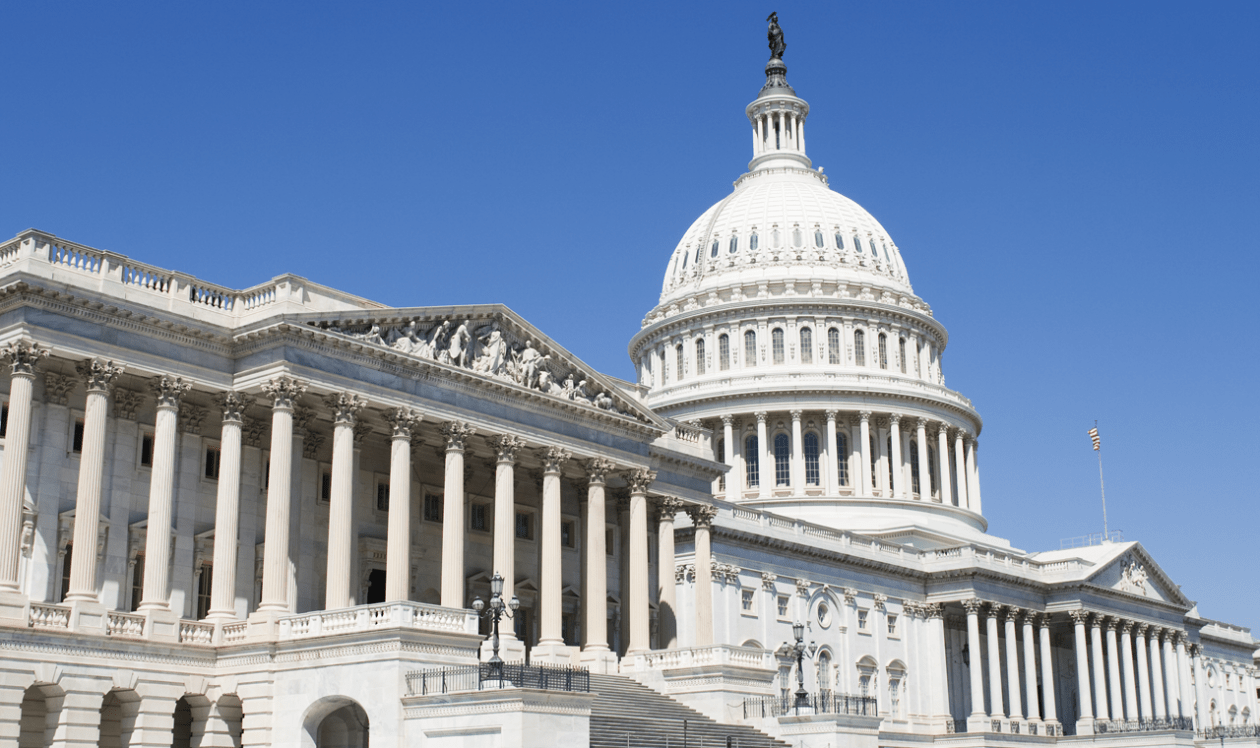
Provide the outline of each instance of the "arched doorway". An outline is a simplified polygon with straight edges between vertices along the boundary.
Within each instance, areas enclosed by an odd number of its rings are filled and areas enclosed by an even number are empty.
[[[100,712],[100,731],[98,745],[102,748],[127,748],[130,744],[135,721],[138,714],[139,696],[134,690],[114,689],[107,693],[103,700]]]
[[[20,730],[18,748],[43,748],[51,743],[60,714],[64,692],[60,687],[52,684],[34,684],[26,689],[21,705]]]
[[[346,697],[327,697],[317,702],[308,710],[303,723],[305,733],[302,745],[316,748],[369,748],[369,722],[367,714],[360,704]]]

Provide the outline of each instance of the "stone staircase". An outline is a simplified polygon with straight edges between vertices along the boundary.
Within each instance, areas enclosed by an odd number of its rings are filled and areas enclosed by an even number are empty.
[[[628,677],[591,673],[590,678],[591,690],[599,694],[592,705],[590,721],[590,748],[674,748],[684,748],[684,719],[686,722],[686,748],[726,748],[730,737],[730,745],[740,748],[791,748],[786,744],[748,726],[720,724],[692,709]]]

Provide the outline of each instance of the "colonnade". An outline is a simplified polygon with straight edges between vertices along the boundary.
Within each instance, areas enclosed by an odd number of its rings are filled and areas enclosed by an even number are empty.
[[[805,116],[803,112],[787,109],[768,109],[752,117],[755,156],[781,150],[805,153],[804,127]]]
[[[977,462],[978,440],[965,429],[945,422],[895,413],[877,413],[865,410],[842,415],[840,410],[830,409],[821,413],[792,410],[786,414],[757,411],[747,415],[727,414],[720,416],[722,438],[715,442],[715,458],[732,467],[718,493],[740,498],[768,498],[779,495],[806,496],[812,493],[931,501],[950,504],[981,513],[981,500]],[[779,467],[774,440],[780,435],[786,436],[790,445],[786,482]],[[756,453],[747,451],[755,443]]]
[[[673,547],[674,517],[684,504],[670,497],[648,500],[655,473],[643,467],[620,467],[604,457],[591,457],[580,466],[587,487],[579,498],[586,532],[582,558],[585,607],[584,650],[610,652],[605,625],[607,590],[605,527],[607,482],[620,468],[628,496],[628,599],[624,601],[630,654],[650,648],[649,509],[653,503],[659,530],[659,597],[663,627],[660,643],[667,647],[676,644]],[[309,385],[290,376],[279,376],[263,384],[260,404],[270,407],[271,438],[266,498],[261,600],[250,621],[272,619],[293,612],[290,585],[290,520],[294,451],[301,455],[301,430],[295,427],[295,410]],[[170,616],[170,564],[152,561],[171,558],[171,533],[154,531],[172,524],[179,411],[191,384],[178,377],[158,376],[148,383],[156,405],[146,544],[141,613]],[[38,345],[19,341],[0,350],[12,371],[6,446],[0,474],[0,594],[21,592],[18,577],[19,536],[29,450],[35,364],[49,353]],[[214,397],[222,415],[214,527],[214,569],[208,619],[225,622],[236,619],[236,551],[240,520],[243,411],[260,398],[240,392],[222,392]],[[322,398],[333,419],[325,609],[351,606],[355,524],[352,520],[356,431],[366,398],[342,391]],[[570,450],[554,445],[533,448],[541,462],[539,648],[563,649],[561,477],[574,459]],[[398,406],[383,414],[390,428],[389,508],[386,547],[386,602],[407,601],[410,587],[412,448],[423,414]],[[74,528],[76,546],[94,548],[99,519],[110,384],[124,371],[121,366],[92,359],[77,365],[87,391]],[[445,449],[440,598],[443,607],[466,607],[465,520],[465,451],[476,428],[460,420],[438,425]],[[505,432],[487,439],[495,452],[493,568],[504,576],[504,598],[513,596],[515,543],[514,473],[525,439]],[[66,602],[92,604],[98,601],[95,553],[75,553]],[[698,567],[709,574],[708,541],[711,507],[687,506],[697,527]],[[699,604],[696,626],[712,638],[712,605]]]

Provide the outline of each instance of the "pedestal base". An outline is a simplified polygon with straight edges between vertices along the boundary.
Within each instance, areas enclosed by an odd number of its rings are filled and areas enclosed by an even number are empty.
[[[529,660],[532,665],[544,665],[567,666],[575,664],[577,649],[568,645],[551,643],[540,643],[531,649]]]
[[[150,641],[161,642],[179,642],[179,616],[169,609],[152,609],[145,611],[140,611],[145,617],[145,638]]]
[[[248,616],[245,642],[254,642],[275,641],[279,634],[279,618],[289,613],[281,611],[255,611]]]
[[[989,716],[985,714],[973,714],[967,717],[967,733],[981,733],[991,731],[991,722]]]
[[[606,649],[597,651],[584,650],[579,653],[578,660],[580,665],[587,668],[591,672],[602,674],[619,674],[618,658],[615,652]]]
[[[517,639],[500,637],[499,656],[504,663],[523,663],[527,657],[524,643]],[[489,662],[493,655],[493,648],[490,640],[484,640],[480,648],[480,661],[484,663]]]
[[[1095,734],[1093,718],[1079,718],[1076,723],[1076,732],[1077,736],[1091,735]]]
[[[108,610],[96,600],[81,600],[69,602],[71,610],[69,624],[69,629],[75,632],[102,635],[106,634]]]
[[[19,592],[6,591],[0,593],[0,624],[16,627],[26,627],[29,615],[29,600],[28,596]]]

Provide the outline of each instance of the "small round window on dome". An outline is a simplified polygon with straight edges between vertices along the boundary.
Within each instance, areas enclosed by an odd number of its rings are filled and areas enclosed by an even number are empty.
[[[715,239],[712,244],[711,249],[710,258],[717,258],[719,251],[719,240]]]
[[[758,249],[758,235],[755,233],[751,233],[749,240],[749,248],[754,251]]]
[[[837,249],[842,250],[845,248],[844,240],[841,234],[838,231],[835,235],[836,247]]]
[[[738,236],[731,236],[729,243],[729,253],[732,254],[736,253],[738,250]]]
[[[793,246],[798,248],[803,246],[803,237],[802,233],[799,228],[793,230]]]
[[[820,248],[824,248],[824,239],[823,235],[821,231],[815,231],[815,241],[816,247]]]

